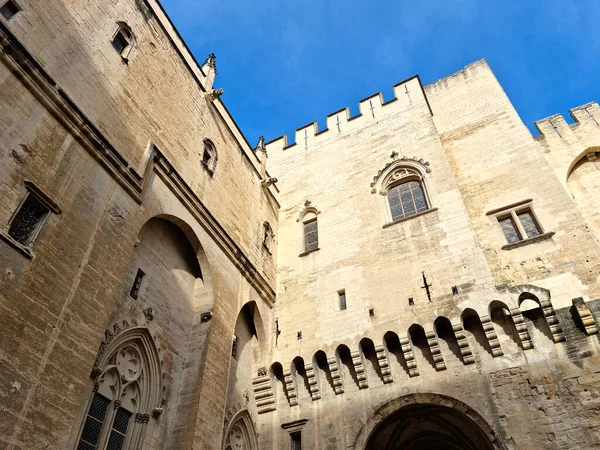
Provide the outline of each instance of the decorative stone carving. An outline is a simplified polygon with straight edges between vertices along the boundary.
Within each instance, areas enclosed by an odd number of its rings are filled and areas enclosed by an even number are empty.
[[[154,319],[154,315],[153,308],[151,307],[149,307],[142,310],[142,311],[146,319],[147,323],[152,321]]]
[[[393,378],[391,372],[387,356],[385,349],[382,345],[375,345],[375,350],[378,364],[381,372],[383,383],[385,384],[393,382]]]
[[[226,418],[224,430],[224,438],[222,448],[226,450],[258,450],[258,443],[256,430],[250,414],[246,409],[242,409],[231,417]]]
[[[430,348],[431,354],[437,371],[441,371],[446,369],[446,367],[441,351],[437,337],[433,331],[425,332],[427,341]]]
[[[327,362],[329,367],[330,373],[332,380],[334,391],[336,395],[344,393],[343,383],[342,382],[338,364],[336,357],[327,358]]]
[[[283,373],[288,399],[290,406],[297,406],[298,404],[296,391],[295,386],[294,379],[291,374],[290,370],[284,370]]]
[[[364,389],[369,387],[367,378],[364,367],[361,352],[355,351],[351,353],[352,360],[357,378],[359,389]]]
[[[138,423],[144,424],[148,423],[150,416],[149,414],[136,413],[135,418],[135,422]]]
[[[255,401],[256,401],[257,410],[258,414],[263,414],[275,410],[276,408],[273,390],[270,378],[266,372],[264,375],[260,375],[252,380]]]
[[[317,207],[313,206],[311,201],[307,199],[304,203],[304,207],[298,216],[296,222],[300,222],[304,217],[307,213],[314,213],[316,216],[322,212],[316,208]]]
[[[161,416],[163,412],[163,408],[154,408],[152,412],[152,416],[156,419],[160,417]]]
[[[409,169],[410,166],[418,165],[424,173],[431,173],[431,170],[429,166],[429,162],[425,161],[421,158],[411,157],[413,158],[405,157],[398,158],[398,153],[394,151],[390,156],[393,160],[389,162],[373,177],[373,181],[370,185],[371,189],[371,193],[376,193],[377,189],[376,187],[382,176],[392,165],[400,165],[399,169],[412,170],[417,176],[421,177],[417,170],[413,169]],[[401,163],[403,162],[407,163],[405,167]],[[401,174],[397,175],[401,177]]]
[[[224,89],[220,88],[218,89],[213,89],[205,93],[204,95],[207,102],[212,103],[222,95],[224,94]]]
[[[514,308],[510,310],[510,312],[518,335],[520,340],[521,346],[524,350],[532,349],[534,346],[529,333],[523,317],[521,312],[519,308]]]
[[[321,397],[315,371],[311,363],[306,363],[305,366],[306,375],[308,380],[309,392],[313,401],[321,399]]]
[[[400,337],[399,340],[403,354],[407,367],[409,371],[409,377],[419,376],[419,372],[411,345],[408,337]]]
[[[487,316],[481,316],[480,319],[493,356],[496,357],[505,355],[502,349],[490,317],[486,315]]]
[[[267,368],[265,367],[259,367],[257,371],[257,375],[260,377],[266,376],[267,374]]]
[[[468,365],[474,363],[475,361],[474,357],[471,350],[462,325],[463,324],[459,323],[453,325],[453,330],[456,337],[458,346],[463,360],[463,364]]]

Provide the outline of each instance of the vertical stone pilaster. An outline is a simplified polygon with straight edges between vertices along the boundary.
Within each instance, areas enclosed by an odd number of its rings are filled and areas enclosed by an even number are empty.
[[[463,360],[463,364],[467,365],[475,362],[475,360],[464,331],[462,324],[453,324],[453,329],[461,355]]]
[[[418,376],[419,373],[414,355],[411,344],[407,336],[402,338],[399,338],[399,340],[404,357],[406,363],[408,368],[410,377]]]
[[[437,337],[433,331],[425,332],[427,340],[432,356],[435,365],[436,371],[441,371],[446,369],[446,367],[441,351]]]
[[[384,384],[392,383],[393,379],[387,356],[385,349],[382,345],[375,345],[375,350],[378,363],[382,376]]]
[[[365,371],[361,353],[359,351],[355,351],[351,353],[352,360],[357,378],[359,389],[364,389],[369,387],[368,384],[367,376]]]
[[[270,377],[267,375],[259,375],[258,377],[253,379],[252,383],[257,410],[258,414],[263,414],[271,411],[275,411],[276,409],[275,399]]]
[[[494,329],[493,324],[489,316],[481,316],[480,319],[487,339],[494,357],[503,356],[504,354],[499,341],[496,333]]]
[[[343,383],[342,382],[338,363],[336,357],[332,357],[327,360],[330,371],[330,374],[332,379],[335,395],[344,393]]]
[[[289,403],[291,407],[298,405],[297,396],[295,387],[294,378],[292,375],[290,370],[284,370],[283,373]]]
[[[306,363],[305,368],[308,381],[309,388],[309,392],[313,401],[318,400],[321,398],[320,392],[316,375],[315,371],[311,363]]]
[[[540,302],[543,313],[549,326],[555,343],[562,342],[566,340],[563,332],[562,327],[559,322],[554,309],[550,300],[541,300]]]
[[[588,307],[584,302],[583,298],[580,297],[572,299],[572,303],[575,308],[585,330],[586,335],[592,335],[598,332],[597,326],[595,320]]]
[[[525,350],[534,348],[534,346],[529,333],[523,317],[519,308],[514,308],[510,310],[513,321],[521,343],[521,347]]]

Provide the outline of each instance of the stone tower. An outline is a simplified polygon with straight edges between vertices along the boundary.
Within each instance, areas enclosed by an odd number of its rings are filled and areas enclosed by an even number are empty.
[[[157,0],[104,2],[0,0],[0,385],[0,447],[10,449],[357,449],[596,449],[600,443],[600,352],[595,318],[600,314],[600,162],[600,107],[594,102],[571,110],[572,125],[559,115],[535,122],[540,134],[534,137],[524,125],[485,61],[474,62],[459,72],[424,87],[417,75],[395,85],[391,100],[376,94],[359,102],[360,114],[351,118],[348,107],[328,115],[326,131],[313,123],[298,129],[292,144],[285,136],[251,147],[225,106],[213,53],[201,65],[192,56]]]

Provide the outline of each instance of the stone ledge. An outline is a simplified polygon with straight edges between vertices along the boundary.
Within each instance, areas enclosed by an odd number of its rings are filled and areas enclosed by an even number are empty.
[[[302,257],[317,251],[321,249],[318,246],[317,248],[307,251],[304,252],[299,254],[299,255],[297,256]]]
[[[513,243],[504,245],[500,248],[503,250],[509,250],[517,248],[545,240],[552,238],[555,234],[555,232],[547,232],[531,238],[526,239]]]
[[[436,207],[429,209],[420,213],[415,214],[389,223],[384,224],[381,228],[386,228],[405,221],[422,216],[427,214],[439,210],[437,209],[439,208]]]
[[[33,259],[35,257],[35,253],[28,247],[22,244],[15,240],[3,230],[0,230],[0,238],[9,244],[9,245],[17,250],[29,259]]]

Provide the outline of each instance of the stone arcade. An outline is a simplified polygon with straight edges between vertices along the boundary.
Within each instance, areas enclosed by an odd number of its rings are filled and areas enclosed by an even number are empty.
[[[0,448],[14,450],[53,449],[356,449],[597,449],[600,445],[600,351],[596,321],[600,318],[600,108],[596,102],[571,109],[573,124],[558,115],[536,122],[540,135],[532,137],[484,60],[425,87],[417,75],[396,85],[391,100],[376,94],[359,102],[360,113],[352,118],[347,107],[327,116],[325,131],[312,123],[297,129],[293,144],[285,136],[251,147],[225,107],[214,54],[198,65],[156,0],[120,0],[111,2],[0,0]]]

